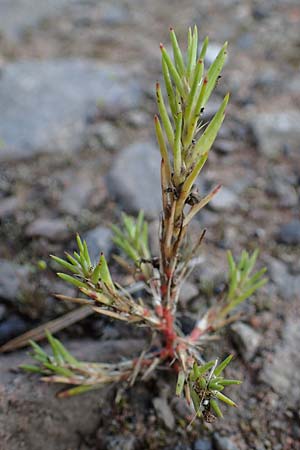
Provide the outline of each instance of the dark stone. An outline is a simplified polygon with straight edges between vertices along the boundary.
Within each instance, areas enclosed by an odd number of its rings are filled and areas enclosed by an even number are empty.
[[[250,361],[254,356],[259,346],[261,340],[261,336],[252,328],[248,325],[241,322],[237,322],[231,326],[231,334],[232,338],[238,349],[240,354],[245,361]]]
[[[212,450],[212,444],[211,440],[205,439],[200,439],[196,441],[193,446],[193,450]]]
[[[279,231],[277,239],[278,242],[283,243],[289,245],[296,245],[300,244],[300,221],[298,220],[292,220],[292,221],[284,225],[282,225]]]
[[[25,332],[29,327],[28,323],[25,322],[21,317],[16,315],[12,315],[7,318],[7,319],[0,323],[0,345],[4,344],[5,343],[11,339]]]

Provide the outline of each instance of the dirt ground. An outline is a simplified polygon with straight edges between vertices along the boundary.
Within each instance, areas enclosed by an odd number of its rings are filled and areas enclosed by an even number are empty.
[[[172,398],[174,379],[165,373],[161,379],[120,391],[114,386],[109,393],[111,399],[99,413],[99,426],[89,435],[78,438],[78,450],[106,449],[235,450],[300,450],[300,360],[297,352],[299,348],[300,272],[300,233],[299,210],[300,177],[299,130],[300,83],[299,78],[300,54],[300,7],[298,1],[172,0],[163,1],[154,0],[84,1],[60,2],[52,9],[43,11],[38,1],[27,0],[28,8],[18,7],[19,2],[4,2],[0,9],[0,81],[7,65],[23,61],[90,60],[109,65],[117,64],[129,72],[126,77],[139,87],[143,97],[128,112],[120,109],[101,111],[101,100],[93,117],[87,117],[83,143],[75,152],[38,152],[30,157],[0,157],[0,345],[19,334],[69,310],[71,306],[56,302],[52,292],[70,292],[55,278],[55,268],[49,260],[49,254],[62,255],[64,250],[72,249],[75,230],[84,234],[98,226],[108,227],[111,222],[118,223],[122,209],[131,211],[138,200],[126,203],[114,199],[107,181],[107,176],[116,159],[131,143],[154,141],[152,116],[155,112],[154,83],[160,76],[159,42],[168,43],[168,27],[174,27],[181,42],[185,39],[187,27],[196,23],[201,37],[210,36],[209,58],[224,41],[229,41],[229,57],[211,107],[229,90],[232,95],[225,123],[205,171],[202,188],[222,182],[223,193],[219,203],[206,210],[196,223],[209,229],[203,255],[207,261],[192,276],[193,295],[187,299],[181,312],[183,319],[194,320],[198,312],[217,292],[224,279],[226,256],[225,249],[231,248],[236,256],[243,249],[260,248],[259,264],[268,266],[269,282],[245,307],[242,323],[247,325],[248,335],[242,330],[225,330],[219,341],[208,345],[205,354],[223,356],[232,350],[236,356],[228,375],[244,380],[242,387],[231,394],[239,406],[237,410],[228,410],[224,419],[212,425],[196,423],[188,430],[181,405]],[[108,320],[92,316],[70,327],[58,335],[63,338],[119,339],[142,336],[125,326],[115,325]],[[175,421],[171,430],[165,415],[154,407],[153,398],[167,398]],[[17,264],[20,275],[1,288],[6,262]],[[36,220],[46,217],[51,223],[36,230]],[[41,261],[46,262],[46,269],[41,271]],[[18,294],[7,297],[8,289]],[[53,232],[53,219],[59,228]]]

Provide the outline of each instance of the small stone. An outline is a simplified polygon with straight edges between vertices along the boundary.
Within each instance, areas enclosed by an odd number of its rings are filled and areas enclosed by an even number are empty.
[[[199,439],[194,443],[193,448],[193,450],[211,450],[213,449],[211,440],[205,439]]]
[[[279,231],[277,239],[278,242],[283,243],[289,245],[296,245],[300,244],[300,221],[298,220],[292,220],[292,221],[284,225],[282,225]]]
[[[0,303],[0,322],[5,318],[7,311],[6,307],[4,307],[6,306]]]
[[[193,283],[189,281],[188,281],[183,284],[180,294],[180,300],[179,298],[180,303],[186,306],[189,301],[198,295],[199,291],[196,285]]]
[[[99,439],[97,443],[98,444],[97,448],[99,448],[103,450],[134,450],[136,447],[136,440],[135,436],[129,436],[115,435],[113,436],[111,435],[104,436],[106,437],[99,436]]]
[[[0,298],[10,302],[14,302],[18,300],[22,291],[22,286],[25,286],[27,283],[29,272],[29,268],[25,266],[22,266],[12,262],[0,259]]]
[[[64,241],[70,234],[66,223],[61,219],[39,218],[41,219],[37,219],[28,226],[25,231],[26,236],[32,238],[36,237],[40,237],[45,238],[51,241]]]
[[[104,122],[93,124],[89,129],[89,133],[92,137],[97,139],[106,149],[111,150],[117,149],[120,145],[120,133],[117,127],[115,127],[112,123],[107,121],[102,121]]]
[[[300,396],[300,373],[299,369],[300,365],[300,355],[299,351],[300,345],[300,324],[298,320],[289,319],[286,324],[283,331],[281,342],[279,342],[275,348],[272,360],[265,359],[265,363],[260,377],[262,381],[270,385],[280,396],[282,403],[291,407],[297,407]]]
[[[129,213],[138,214],[139,210],[144,210],[146,216],[149,218],[157,217],[162,208],[161,204],[160,181],[160,176],[158,168],[160,167],[160,156],[156,146],[150,142],[138,142],[124,149],[116,158],[107,180],[109,190],[114,198],[119,201],[123,208]]]
[[[58,208],[62,213],[70,214],[75,216],[79,215],[82,210],[88,208],[88,203],[94,189],[94,184],[93,179],[89,173],[83,171],[73,175],[69,179],[61,193],[61,199],[59,203]]]
[[[218,434],[215,434],[214,437],[214,442],[216,449],[217,450],[238,450],[238,448],[234,442],[229,438],[227,437],[223,437]]]
[[[238,196],[232,191],[225,187],[222,187],[220,190],[213,198],[209,203],[209,205],[213,210],[218,211],[227,211],[233,209],[238,203]]]
[[[136,128],[142,128],[146,126],[146,125],[149,121],[149,117],[147,113],[143,111],[129,111],[126,116],[126,119],[129,125]]]
[[[258,348],[261,341],[261,336],[252,328],[248,325],[241,322],[237,322],[231,326],[231,332],[232,338],[235,343],[236,344],[240,354],[245,361],[250,361],[254,356]]]
[[[299,126],[300,118],[300,114],[298,111],[290,110],[288,111],[272,113],[266,112],[261,113],[255,112],[250,119],[254,135],[256,138],[260,152],[267,157],[276,157],[282,153],[287,152],[285,151],[297,152],[299,148],[300,131]]]
[[[269,258],[268,263],[268,273],[271,279],[274,283],[278,290],[280,296],[285,300],[289,300],[294,297],[299,295],[300,287],[300,277],[298,274],[294,275],[289,273],[288,266],[283,262],[277,259],[273,258]]]
[[[17,209],[20,203],[20,201],[17,197],[13,196],[9,196],[11,197],[7,197],[0,201],[0,218],[4,218],[14,213]]]
[[[175,419],[172,411],[166,399],[164,398],[158,397],[153,400],[153,404],[157,414],[161,418],[165,425],[169,430],[173,430],[175,426]]]
[[[225,155],[229,154],[238,149],[238,145],[236,142],[223,139],[218,139],[215,144],[215,150],[219,153],[223,155]]]
[[[15,315],[11,315],[4,321],[0,323],[0,345],[1,345],[5,343],[11,339],[23,333],[28,330],[29,326],[20,316]]]
[[[84,239],[86,240],[91,260],[93,264],[97,264],[99,260],[100,254],[102,251],[107,259],[108,258],[113,246],[112,237],[112,231],[108,228],[103,226],[99,226],[89,231],[85,234]]]

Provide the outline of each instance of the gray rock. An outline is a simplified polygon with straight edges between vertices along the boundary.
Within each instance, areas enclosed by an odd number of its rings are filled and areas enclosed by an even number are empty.
[[[223,437],[218,434],[215,434],[214,437],[214,442],[216,449],[217,450],[238,450],[238,448],[237,446],[231,439],[227,437]]]
[[[198,440],[194,442],[193,446],[193,450],[212,450],[212,444],[211,440],[205,439],[198,439]]]
[[[20,201],[18,197],[14,196],[9,196],[0,201],[0,218],[3,218],[10,215],[14,213],[20,205]]]
[[[31,238],[38,237],[42,237],[47,239],[51,241],[63,241],[70,235],[67,225],[64,220],[60,219],[40,218],[34,221],[27,227],[25,232],[26,236]]]
[[[90,127],[89,132],[91,136],[88,143],[91,143],[92,139],[97,139],[99,143],[101,143],[106,149],[110,150],[117,149],[120,145],[120,134],[118,128],[111,123],[107,121],[102,121],[104,122],[94,124]]]
[[[135,436],[109,435],[105,436],[101,436],[98,441],[98,446],[100,443],[100,448],[107,450],[133,450],[136,448],[136,444],[137,444]]]
[[[261,376],[261,379],[272,387],[280,396],[282,402],[287,405],[293,407],[299,406],[300,390],[300,373],[299,369],[300,365],[300,355],[299,351],[300,345],[300,324],[298,320],[289,319],[283,331],[281,342],[276,346],[272,360],[266,359]]]
[[[6,307],[5,306],[5,305],[0,303],[0,321],[1,321],[5,318],[7,311]]]
[[[172,411],[166,399],[167,398],[160,397],[156,397],[158,398],[154,398],[153,403],[155,409],[159,417],[161,418],[165,425],[169,430],[173,430],[175,425],[175,419]]]
[[[126,148],[118,155],[108,176],[108,187],[113,197],[115,197],[126,211],[132,213],[137,214],[140,209],[144,210],[146,216],[149,218],[157,217],[162,208],[161,204],[160,183],[160,155],[155,145],[149,142],[138,142]]]
[[[267,192],[279,198],[279,206],[288,207],[294,207],[299,205],[299,199],[295,187],[278,178],[272,178],[268,184],[267,188]],[[300,240],[300,231],[299,232],[299,242]],[[298,229],[300,230],[300,224]]]
[[[94,189],[94,182],[93,178],[89,172],[82,171],[70,177],[63,190],[61,194],[61,198],[58,207],[61,212],[73,215],[78,216],[83,209],[87,209],[89,204],[89,200]]]
[[[295,297],[298,298],[300,290],[300,278],[299,274],[294,275],[294,274],[289,273],[288,266],[281,261],[274,258],[269,258],[268,263],[268,273],[271,279],[277,287],[279,294],[283,299],[288,301]]]
[[[300,117],[300,113],[295,110],[288,110],[290,111],[278,112],[271,112],[257,113],[256,110],[250,119],[251,125],[255,136],[257,140],[259,149],[262,154],[268,157],[275,157],[285,150],[295,151],[295,152],[299,150],[300,131],[299,127]]]
[[[185,282],[181,290],[180,295],[180,300],[179,300],[182,304],[186,306],[189,301],[196,296],[199,292],[198,288],[197,287],[195,284],[189,281],[188,281],[186,282]]]
[[[261,341],[261,336],[252,328],[248,325],[241,322],[237,322],[231,326],[231,334],[233,339],[238,349],[240,354],[245,361],[250,361],[254,356],[258,348]]]
[[[282,225],[279,231],[278,236],[277,238],[278,242],[290,245],[296,245],[300,244],[300,221],[298,220],[292,220],[292,221],[284,225]]]
[[[3,34],[9,38],[16,38],[29,27],[33,26],[46,17],[57,16],[63,8],[71,3],[75,3],[79,0],[48,0],[45,2],[36,2],[36,0],[1,0],[0,11],[1,18],[0,29],[0,33]]]
[[[14,373],[10,369],[16,368],[21,364],[32,362],[26,355],[27,351],[1,356],[0,373],[0,440],[3,450],[41,450],[61,450],[79,448],[80,436],[87,436],[98,427],[101,410],[107,407],[106,399],[107,388],[78,396],[72,397],[64,401],[57,399],[54,394],[60,388],[39,381],[35,375],[31,376],[22,372]],[[66,344],[73,354],[80,359],[95,361],[116,361],[128,357],[137,356],[145,344],[142,340],[125,339],[117,341],[104,342],[83,340]]]
[[[223,186],[220,190],[213,198],[209,203],[209,205],[213,210],[218,211],[225,211],[233,209],[238,203],[238,197],[234,192],[229,189]]]
[[[22,290],[22,286],[26,285],[29,273],[29,268],[25,266],[22,266],[12,262],[0,259],[0,298],[7,301],[12,302],[16,301],[19,297]]]
[[[110,229],[103,226],[99,226],[89,231],[88,231],[84,237],[87,243],[88,248],[91,259],[93,264],[95,264],[98,262],[100,253],[103,252],[107,258],[108,258],[112,248],[113,244],[111,239],[112,237],[112,233]]]
[[[29,324],[24,321],[20,316],[14,315],[10,315],[6,320],[1,323],[0,324],[0,345],[4,344],[10,340],[11,339],[23,333],[28,330],[29,326]]]
[[[81,149],[85,141],[86,123],[88,118],[97,112],[97,103],[101,114],[118,115],[123,111],[136,107],[140,101],[142,92],[136,80],[131,80],[127,71],[119,66],[99,64],[93,61],[76,59],[59,60],[25,61],[7,64],[3,69],[0,81],[0,102],[2,106],[2,115],[0,125],[0,135],[4,144],[0,151],[0,160],[14,160],[32,157],[40,153],[55,152],[63,152],[68,153]]]

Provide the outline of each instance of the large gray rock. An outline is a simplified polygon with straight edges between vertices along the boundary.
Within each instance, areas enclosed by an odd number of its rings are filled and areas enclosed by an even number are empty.
[[[160,176],[160,155],[155,145],[149,142],[138,142],[126,148],[122,151],[114,162],[113,166],[108,176],[108,187],[113,197],[117,199],[125,211],[135,214],[140,210],[144,210],[146,216],[150,218],[157,217],[162,208],[161,203]]]
[[[80,436],[86,436],[96,429],[101,415],[101,411],[105,406],[107,388],[64,400],[57,399],[54,394],[58,389],[45,383],[40,382],[37,377],[21,372],[16,374],[12,369],[16,369],[19,365],[29,361],[25,352],[0,357],[0,450],[63,450],[79,448]],[[143,341],[127,340],[111,341],[104,343],[86,340],[74,342],[67,346],[75,356],[81,359],[93,361],[116,361],[122,357],[137,356],[143,347]]]
[[[1,107],[0,136],[3,144],[0,150],[0,160],[12,160],[28,158],[44,152],[65,152],[69,153],[81,149],[84,143],[87,119],[97,112],[97,104],[101,113],[113,116],[138,105],[140,101],[142,92],[136,80],[131,79],[127,71],[119,66],[99,64],[91,60],[71,59],[67,60],[25,61],[5,65],[0,80],[0,101]]]
[[[259,113],[255,112],[253,116],[250,120],[254,134],[257,140],[259,149],[261,153],[268,157],[275,157],[285,150],[299,151],[300,131],[299,125],[300,119],[300,112],[293,110],[288,111]]]
[[[287,323],[283,332],[282,340],[275,348],[275,349],[272,361],[266,359],[262,374],[261,379],[270,385],[280,396],[284,404],[293,407],[299,406],[300,392],[300,355],[299,351],[300,345],[300,325],[299,321],[290,319]]]
[[[49,0],[45,1],[27,0],[1,0],[0,5],[0,15],[1,19],[0,24],[0,33],[9,38],[16,38],[29,27],[33,26],[46,17],[50,17],[57,16],[65,6],[78,2],[78,0]]]

